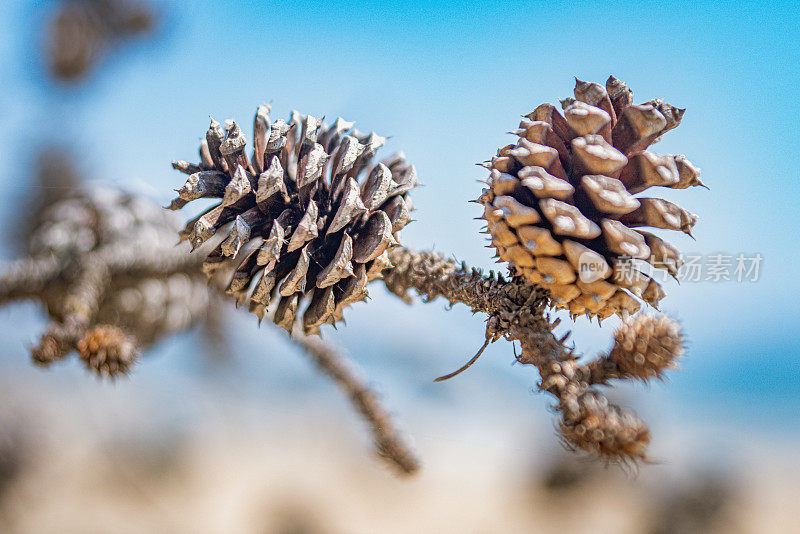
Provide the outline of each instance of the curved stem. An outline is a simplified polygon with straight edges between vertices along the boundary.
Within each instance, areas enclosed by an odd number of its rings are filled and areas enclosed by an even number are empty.
[[[376,393],[368,387],[364,380],[359,377],[344,357],[319,338],[306,336],[296,331],[292,338],[312,360],[316,367],[336,382],[350,399],[351,403],[370,425],[378,454],[394,464],[403,474],[413,474],[419,467],[418,461],[393,424],[392,418],[380,402]]]

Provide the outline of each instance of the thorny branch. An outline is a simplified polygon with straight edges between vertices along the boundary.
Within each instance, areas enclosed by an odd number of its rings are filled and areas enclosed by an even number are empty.
[[[624,323],[617,333],[615,345],[610,354],[581,365],[574,354],[552,332],[559,320],[551,321],[545,310],[548,302],[547,292],[537,286],[517,278],[507,282],[501,275],[485,275],[480,271],[431,252],[417,253],[398,246],[389,253],[393,268],[384,274],[384,282],[390,291],[409,302],[408,292],[413,289],[428,302],[442,296],[452,304],[463,303],[473,311],[487,313],[486,336],[493,341],[502,338],[521,343],[522,353],[516,357],[520,363],[532,365],[538,369],[541,378],[539,389],[553,395],[557,400],[556,410],[560,415],[559,430],[569,445],[616,460],[647,460],[645,450],[650,438],[648,429],[642,421],[612,404],[591,385],[607,383],[610,379],[659,377],[663,369],[671,366],[682,350],[682,337],[675,323],[664,317],[640,316],[632,322]]]
[[[625,323],[616,335],[616,343],[611,352],[583,364],[551,331],[558,323],[547,316],[547,293],[537,286],[519,279],[506,280],[501,276],[487,275],[435,253],[416,253],[398,246],[390,252],[390,259],[395,266],[384,273],[384,282],[389,290],[409,301],[408,292],[413,289],[427,301],[443,296],[452,304],[463,303],[474,311],[487,313],[486,338],[494,342],[501,337],[521,343],[522,353],[516,357],[521,363],[536,366],[542,378],[538,387],[556,397],[562,435],[573,446],[617,459],[646,459],[645,448],[649,441],[649,431],[643,422],[610,403],[593,387],[617,379],[660,377],[663,370],[671,366],[681,352],[682,338],[674,323],[667,318],[642,316],[631,323]],[[46,364],[62,357],[71,349],[87,352],[87,347],[117,352],[115,359],[124,362],[128,356],[117,353],[123,348],[132,351],[135,347],[124,333],[111,331],[104,325],[93,326],[93,317],[111,279],[132,273],[163,276],[171,271],[199,269],[199,255],[191,255],[177,249],[172,254],[147,255],[145,250],[120,250],[110,246],[74,259],[77,267],[63,267],[50,256],[20,260],[12,264],[0,278],[0,301],[31,297],[53,284],[62,284],[70,288],[64,297],[60,320],[52,323],[33,353],[35,362]],[[379,453],[407,472],[415,471],[416,461],[392,426],[388,414],[379,404],[377,398],[333,350],[316,338],[296,336],[297,342],[312,358],[316,364],[342,387],[371,426]]]

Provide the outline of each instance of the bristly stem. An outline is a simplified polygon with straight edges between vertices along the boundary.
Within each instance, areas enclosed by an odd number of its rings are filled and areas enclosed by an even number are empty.
[[[387,288],[405,300],[409,300],[408,292],[413,289],[427,302],[441,296],[452,304],[463,303],[473,311],[487,313],[486,336],[494,341],[502,337],[521,344],[522,353],[516,357],[520,363],[534,365],[538,370],[541,378],[539,389],[555,396],[558,401],[556,408],[561,417],[560,432],[571,445],[611,459],[626,460],[647,460],[645,449],[649,441],[649,432],[643,422],[610,403],[590,385],[605,382],[612,378],[623,378],[616,365],[579,364],[576,357],[552,332],[559,320],[552,321],[547,314],[548,295],[542,288],[518,278],[506,280],[500,275],[485,275],[479,270],[454,261],[434,252],[415,252],[399,246],[389,253],[393,267],[384,273],[384,281]]]

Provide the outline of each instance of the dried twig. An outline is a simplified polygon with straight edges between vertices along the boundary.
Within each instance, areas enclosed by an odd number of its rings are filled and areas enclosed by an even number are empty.
[[[443,381],[448,380],[460,374],[465,371],[475,363],[483,353],[488,346],[492,342],[491,338],[487,336],[487,337],[484,343],[473,357],[467,362],[458,369],[452,372],[434,379],[434,382],[439,382]]]
[[[306,336],[296,330],[293,338],[311,358],[317,368],[331,378],[348,395],[353,406],[364,418],[370,426],[379,456],[394,464],[403,474],[413,474],[419,467],[418,461],[393,424],[391,416],[381,404],[376,393],[357,374],[348,363],[346,358],[337,352],[328,344],[317,337]]]

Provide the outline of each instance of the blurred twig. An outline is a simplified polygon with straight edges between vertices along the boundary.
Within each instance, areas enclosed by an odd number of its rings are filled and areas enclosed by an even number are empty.
[[[317,368],[328,376],[348,395],[353,406],[364,418],[370,426],[373,434],[378,454],[392,463],[405,474],[412,474],[418,469],[419,463],[394,426],[390,415],[381,404],[376,393],[359,377],[349,364],[346,358],[320,339],[316,337],[306,336],[299,331],[295,331],[293,338],[313,361]]]

